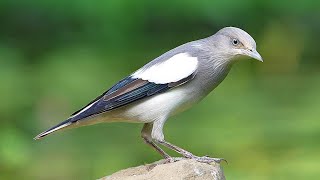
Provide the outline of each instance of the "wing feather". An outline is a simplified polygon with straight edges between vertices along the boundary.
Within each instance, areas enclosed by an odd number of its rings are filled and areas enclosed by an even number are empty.
[[[198,63],[197,58],[191,56],[186,53],[180,53],[169,58],[165,60],[152,64],[148,64],[137,71],[132,75],[120,81],[108,90],[101,95],[96,98],[90,103],[86,106],[71,115],[71,121],[73,122],[92,116],[124,106],[136,101],[164,92],[170,89],[181,85],[193,79],[196,74],[197,65]]]

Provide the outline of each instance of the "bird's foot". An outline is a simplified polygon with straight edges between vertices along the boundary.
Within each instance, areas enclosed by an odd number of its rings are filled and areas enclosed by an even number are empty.
[[[209,164],[214,162],[217,163],[221,163],[219,162],[223,161],[227,163],[227,161],[225,159],[221,158],[212,158],[207,155],[205,156],[201,156],[203,157],[196,156],[190,153],[191,154],[186,154],[186,156],[185,157],[189,159],[193,159],[199,162],[203,163],[207,163]]]
[[[164,159],[163,164],[165,164],[172,163],[177,161],[178,160],[172,157],[168,157]]]
[[[167,164],[176,162],[181,160],[185,160],[187,158],[183,157],[173,157],[169,156],[171,157],[166,157],[166,158],[161,160],[155,163],[158,165],[161,164]]]
[[[201,157],[195,156],[190,159],[195,159],[196,161],[204,163],[208,163],[209,164],[214,162],[216,163],[220,163],[222,161],[228,162],[224,159],[222,158],[213,158],[206,156]]]

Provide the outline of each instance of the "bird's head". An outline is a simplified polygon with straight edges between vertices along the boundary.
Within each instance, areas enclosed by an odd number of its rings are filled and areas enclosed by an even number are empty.
[[[241,29],[233,27],[225,27],[217,32],[214,36],[219,39],[218,40],[219,44],[216,47],[220,49],[228,56],[229,56],[233,57],[229,59],[238,59],[239,57],[243,57],[245,56],[253,58],[262,62],[263,62],[261,55],[257,52],[256,47],[256,43],[255,41],[248,33]]]

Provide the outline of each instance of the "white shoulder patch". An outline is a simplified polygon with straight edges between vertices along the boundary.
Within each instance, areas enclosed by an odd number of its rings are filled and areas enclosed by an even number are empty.
[[[191,56],[187,53],[181,53],[175,55],[168,59],[158,63],[148,68],[143,67],[135,72],[132,76],[134,78],[138,78],[159,84],[164,84],[174,82],[176,82],[182,79],[187,77],[196,71],[198,65],[198,61],[197,57],[193,57]]]

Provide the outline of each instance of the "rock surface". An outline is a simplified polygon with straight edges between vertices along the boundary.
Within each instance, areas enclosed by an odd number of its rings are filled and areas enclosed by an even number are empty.
[[[102,178],[99,180],[159,180],[202,180],[206,179],[215,180],[225,180],[224,174],[222,169],[219,163],[205,164],[207,163],[200,163],[194,160],[188,159],[183,159],[176,162],[163,164],[163,160],[155,162],[151,164],[143,165],[122,170],[119,171],[111,175]]]

